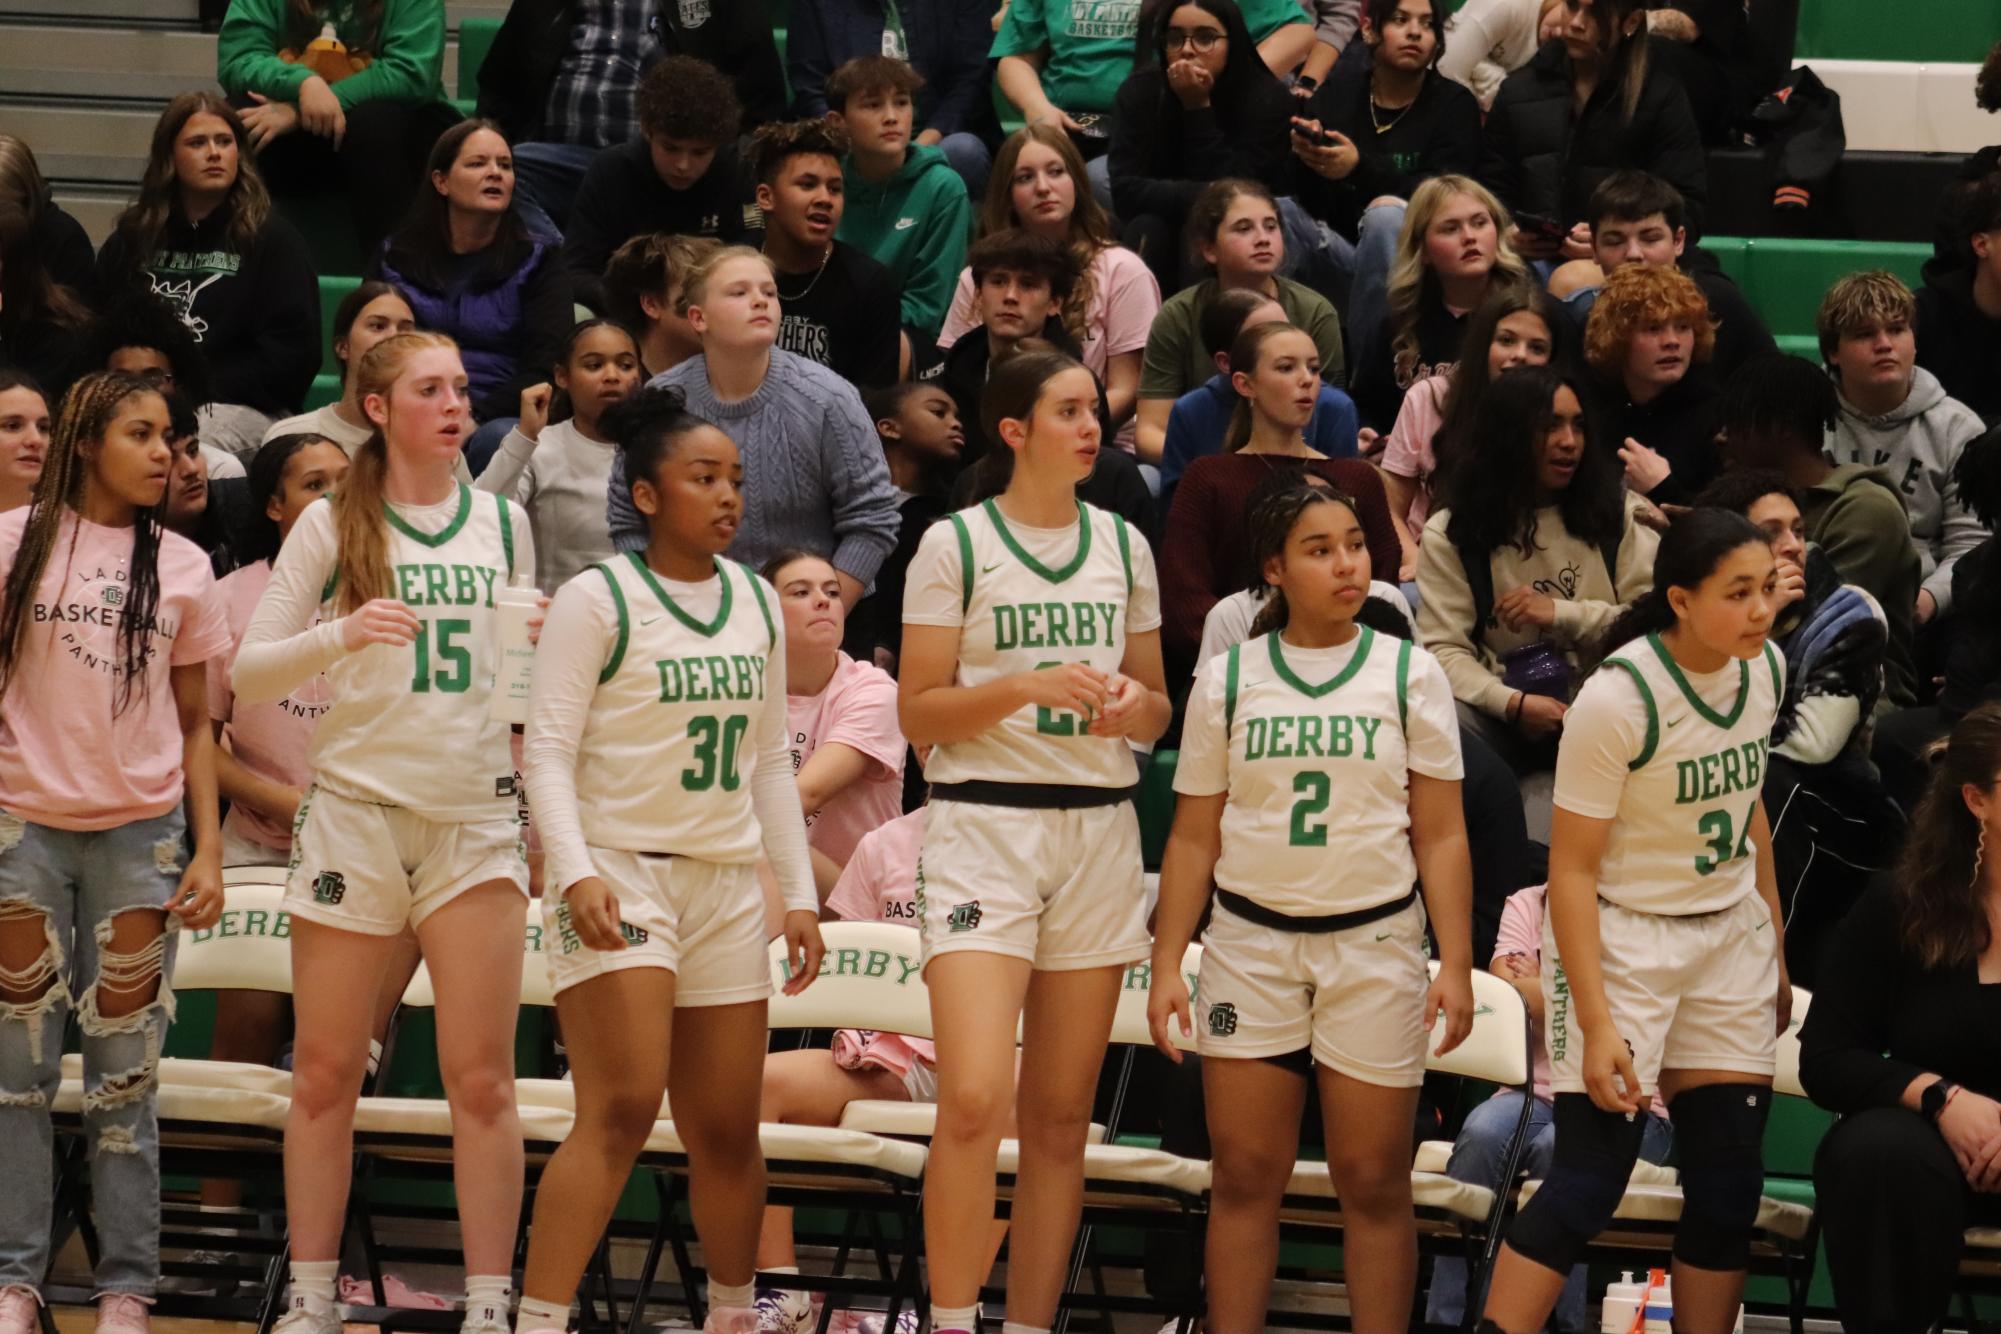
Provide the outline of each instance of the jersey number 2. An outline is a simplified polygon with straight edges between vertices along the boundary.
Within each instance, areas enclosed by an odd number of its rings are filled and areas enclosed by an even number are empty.
[[[471,633],[470,621],[466,619],[442,619],[435,622],[420,621],[413,644],[415,664],[412,685],[413,693],[465,693],[469,687],[472,671],[471,650],[465,645],[454,641]],[[441,666],[433,670],[432,663],[433,653]],[[435,651],[431,642],[435,630]]]
[[[1725,863],[1749,855],[1749,835],[1756,808],[1755,804],[1746,812],[1740,834],[1734,836],[1730,815],[1724,811],[1712,811],[1705,814],[1698,823],[1698,832],[1706,837],[1709,852],[1696,854],[1695,867],[1699,875],[1708,876]]]
[[[1296,773],[1292,790],[1301,797],[1292,807],[1289,844],[1295,847],[1325,847],[1327,843],[1327,826],[1324,820],[1309,823],[1309,817],[1323,815],[1330,804],[1331,782],[1329,775],[1324,771],[1307,770]]]
[[[746,715],[738,714],[719,719],[712,715],[700,715],[689,720],[688,731],[695,744],[694,756],[696,765],[683,771],[681,778],[683,789],[690,791],[705,791],[717,785],[718,779],[723,790],[734,791],[741,785],[737,757],[740,744],[747,731],[749,719]]]

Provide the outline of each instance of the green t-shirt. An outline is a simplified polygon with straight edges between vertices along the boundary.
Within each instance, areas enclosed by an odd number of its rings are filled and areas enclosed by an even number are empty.
[[[1143,399],[1174,399],[1208,381],[1216,369],[1201,340],[1200,319],[1221,290],[1213,278],[1175,294],[1162,305],[1152,325],[1144,352],[1139,397]],[[1312,336],[1321,359],[1321,379],[1338,388],[1345,384],[1344,351],[1338,315],[1325,297],[1300,284],[1278,276],[1278,301],[1289,322]]]
[[[1054,105],[1072,115],[1110,112],[1120,83],[1133,71],[1141,0],[1013,0],[990,53],[993,58],[1032,54],[1048,48],[1040,76],[1044,92]],[[1285,25],[1308,22],[1297,0],[1241,0],[1242,13],[1254,39],[1261,41]]]

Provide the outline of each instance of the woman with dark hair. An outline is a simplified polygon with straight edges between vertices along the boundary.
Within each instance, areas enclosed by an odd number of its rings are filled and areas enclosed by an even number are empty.
[[[79,370],[110,369],[137,375],[162,389],[173,405],[191,415],[210,403],[212,392],[208,363],[189,329],[167,302],[142,289],[133,289],[115,298],[86,326],[78,356]],[[198,450],[208,475],[216,479],[242,479],[245,464],[235,455],[205,443]],[[184,436],[200,435],[199,420],[176,434]]]
[[[95,250],[83,226],[57,203],[28,142],[16,136],[0,132],[0,205],[10,204],[28,214],[32,224],[31,246],[51,281],[78,294],[89,293],[95,283]]]
[[[0,514],[30,504],[50,442],[51,413],[46,394],[32,377],[21,370],[0,366]]]
[[[0,136],[0,362],[10,362],[32,373],[60,397],[70,377],[81,369],[76,364],[76,345],[88,312],[80,293],[57,272],[57,256],[48,252],[59,237],[51,236],[50,212],[56,209],[33,158],[23,144],[9,136]]]
[[[1540,366],[1559,361],[1570,326],[1541,287],[1527,284],[1503,288],[1481,305],[1469,319],[1459,359],[1449,373],[1431,375],[1411,385],[1387,437],[1380,465],[1404,553],[1399,580],[1414,580],[1417,545],[1457,437],[1462,437],[1478,417],[1486,391],[1504,372],[1522,365]]]
[[[1785,668],[1768,637],[1778,593],[1777,563],[1763,531],[1739,514],[1700,508],[1671,525],[1651,563],[1652,585],[1604,633],[1602,666],[1584,683],[1564,728],[1557,762],[1541,980],[1556,1134],[1550,1167],[1536,1196],[1513,1218],[1494,1263],[1481,1329],[1521,1334],[1542,1330],[1584,1249],[1608,1224],[1627,1187],[1654,1105],[1665,1102],[1673,1120],[1683,1202],[1672,1247],[1674,1327],[1692,1331],[1728,1331],[1740,1305],[1763,1175],[1761,1149],[1777,1061],[1776,1038],[1789,1024],[1792,1002],[1769,826],[1761,793],[1770,734],[1784,690]]]
[[[1107,154],[1113,199],[1128,241],[1161,275],[1174,280],[1184,261],[1178,243],[1190,209],[1208,182],[1231,176],[1252,178],[1280,192],[1286,185],[1286,125],[1294,103],[1260,57],[1236,0],[1167,0],[1156,7],[1140,40],[1138,63],[1118,91]]]
[[[1706,160],[1696,122],[1679,78],[1650,68],[1646,0],[1564,0],[1568,18],[1559,35],[1503,82],[1485,122],[1485,141],[1480,176],[1517,218],[1514,245],[1526,257],[1539,260],[1593,258],[1587,205],[1594,188],[1619,169],[1641,169],[1674,185],[1685,201],[1691,234],[1699,232],[1707,196]]]
[[[1935,749],[1932,772],[1895,872],[1871,888],[1836,931],[1801,1038],[1800,1079],[1816,1103],[1842,1116],[1821,1140],[1814,1167],[1817,1208],[1840,1322],[1849,1330],[1921,1331],[1943,1320],[1955,1289],[1964,1229],[2001,1223],[2001,1002],[2001,938],[1993,928],[2001,909],[2001,705],[1989,703],[1967,714]]]
[[[442,8],[425,0],[362,0],[354,4],[323,0],[238,0],[230,5],[217,44],[217,81],[237,106],[274,195],[315,194],[336,182],[346,196],[363,254],[370,254],[402,219],[422,175],[426,146],[457,119],[441,80],[447,23]]]
[[[1525,367],[1504,373],[1488,390],[1480,419],[1454,447],[1457,454],[1418,548],[1419,640],[1438,657],[1453,685],[1463,723],[1486,739],[1521,774],[1550,768],[1581,656],[1620,609],[1649,588],[1657,538],[1635,520],[1638,498],[1623,494],[1611,456],[1595,438],[1586,411],[1587,390],[1573,376],[1548,368]]]
[[[272,420],[296,410],[320,362],[318,282],[306,246],[289,224],[275,214],[255,163],[243,156],[244,128],[234,109],[214,94],[191,91],[172,100],[157,122],[137,200],[122,214],[98,256],[98,292],[108,299],[138,288],[166,300],[188,327],[210,368],[213,395],[203,408],[203,430],[210,444],[243,458],[256,449]]]
[[[420,328],[449,335],[461,348],[477,427],[466,447],[467,462],[476,476],[516,422],[521,391],[540,381],[559,357],[562,335],[574,323],[569,280],[555,248],[529,232],[513,205],[515,178],[510,145],[493,122],[473,119],[459,123],[439,137],[428,158],[428,189],[420,189],[407,223],[385,242],[370,274],[395,284],[408,299]]]

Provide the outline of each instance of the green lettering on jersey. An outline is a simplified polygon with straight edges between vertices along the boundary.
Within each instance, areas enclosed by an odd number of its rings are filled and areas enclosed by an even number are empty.
[[[1250,761],[1262,758],[1266,753],[1268,741],[1268,726],[1265,718],[1252,718],[1245,725],[1245,759]]]
[[[1678,760],[1676,764],[1676,804],[1705,803],[1740,792],[1756,792],[1761,786],[1769,744],[1766,738],[1757,738],[1699,758]]]
[[[1377,757],[1375,741],[1383,720],[1374,716],[1336,714],[1258,717],[1248,719],[1243,730],[1246,762],[1266,758],[1343,759],[1356,757],[1358,733],[1360,738],[1360,758],[1373,762]]]
[[[1362,730],[1364,741],[1364,759],[1371,761],[1377,759],[1374,744],[1377,731],[1381,724],[1381,719],[1367,716],[1358,716],[1354,721]]]
[[[1002,605],[994,607],[995,628],[995,646],[997,651],[1007,651],[1016,647],[1020,641],[1018,609],[1010,605]]]
[[[700,655],[656,660],[661,685],[659,703],[718,700],[763,700],[767,658],[760,654],[734,654],[730,655]]]
[[[997,605],[993,610],[996,651],[1027,648],[1117,647],[1117,602],[1078,602],[1046,602]]]

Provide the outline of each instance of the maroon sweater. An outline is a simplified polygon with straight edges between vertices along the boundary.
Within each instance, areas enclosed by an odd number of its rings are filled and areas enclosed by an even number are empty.
[[[1247,499],[1260,482],[1277,468],[1309,466],[1355,500],[1376,577],[1394,581],[1402,558],[1380,477],[1373,465],[1356,459],[1297,460],[1268,455],[1225,454],[1202,457],[1190,465],[1177,486],[1164,531],[1159,565],[1163,614],[1163,643],[1167,650],[1191,660],[1199,647],[1205,618],[1217,600],[1249,587],[1254,572],[1246,523]]]

